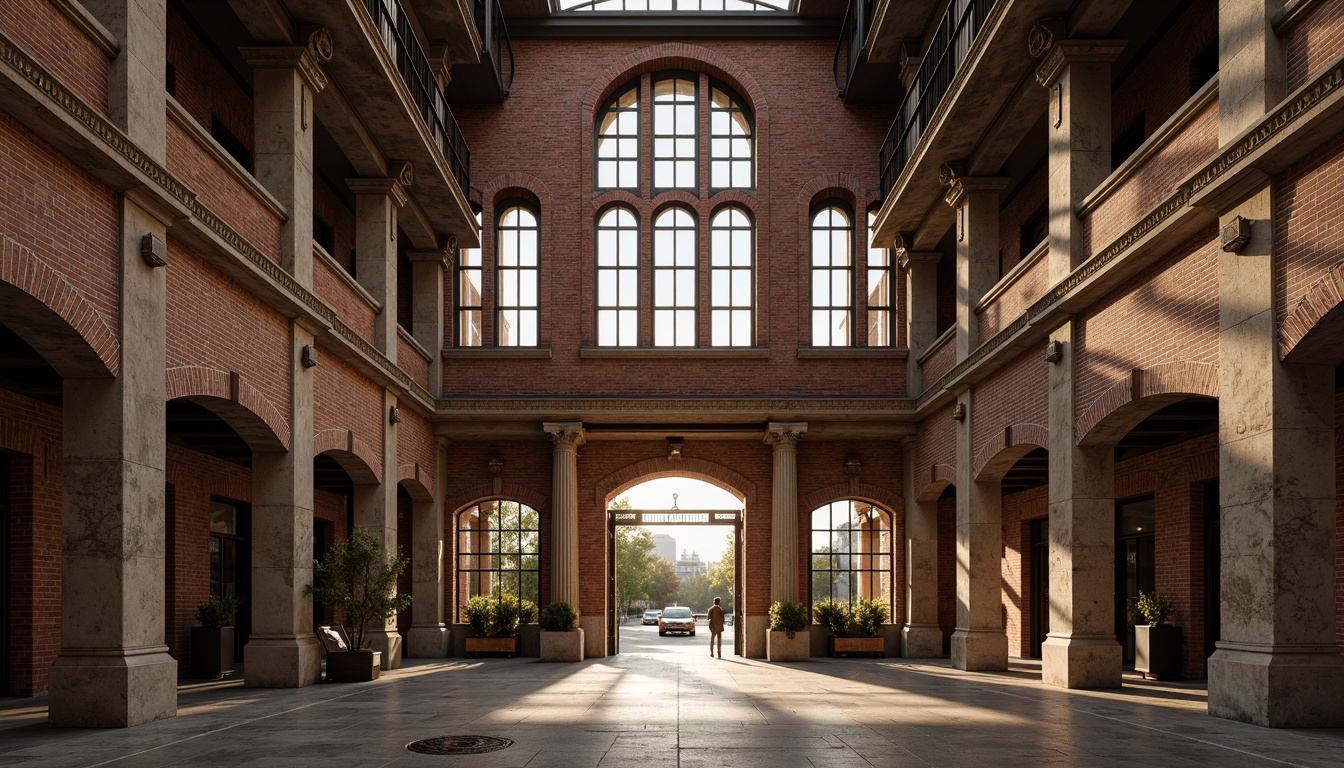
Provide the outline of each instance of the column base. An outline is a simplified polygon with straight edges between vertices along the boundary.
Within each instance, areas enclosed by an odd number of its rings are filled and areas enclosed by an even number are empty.
[[[1334,645],[1256,645],[1219,642],[1215,653],[1208,659],[1208,707],[1210,715],[1267,727],[1300,728],[1344,726],[1344,706],[1338,692],[1344,688],[1344,657]]]
[[[941,658],[943,653],[943,633],[937,625],[915,624],[907,624],[902,628],[901,637],[902,658]]]
[[[1058,635],[1051,633],[1042,645],[1042,682],[1065,688],[1082,689],[1120,688],[1122,680],[1122,649],[1113,635]]]
[[[743,631],[743,646],[744,656],[748,658],[764,659],[767,655],[767,637],[769,629],[769,617],[764,615],[744,615],[741,627],[734,627],[735,631]]]
[[[382,652],[381,670],[386,671],[401,668],[403,652],[403,638],[396,630],[374,630],[367,633],[366,640],[369,649]]]
[[[583,630],[584,638],[584,649],[583,654],[585,659],[607,657],[607,634],[606,617],[602,615],[580,615],[579,621],[579,628]]]
[[[177,716],[177,662],[168,653],[165,645],[144,649],[83,649],[64,652],[49,670],[49,727],[88,728],[127,727]]]
[[[951,655],[953,666],[958,669],[969,671],[1003,671],[1007,670],[1008,651],[1007,638],[1002,630],[971,630],[959,628],[953,633],[951,640]]]
[[[448,656],[450,635],[447,626],[442,624],[423,626],[412,626],[406,637],[406,656],[412,658],[444,658]]]
[[[281,688],[291,688],[304,687],[319,682],[321,670],[321,648],[314,634],[274,635],[259,635],[253,634],[244,648],[244,679],[246,687]]]

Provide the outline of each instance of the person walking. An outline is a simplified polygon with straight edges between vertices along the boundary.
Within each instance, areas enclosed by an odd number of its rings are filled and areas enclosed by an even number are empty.
[[[719,597],[715,597],[707,615],[708,625],[710,632],[710,653],[712,658],[715,654],[716,645],[718,650],[718,657],[722,658],[722,636],[724,629],[724,614]]]

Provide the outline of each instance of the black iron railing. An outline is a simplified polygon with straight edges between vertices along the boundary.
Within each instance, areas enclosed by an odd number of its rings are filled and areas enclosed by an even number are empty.
[[[413,99],[420,114],[465,195],[470,185],[470,151],[453,116],[422,47],[416,38],[403,9],[397,0],[365,0],[364,4]]]
[[[485,47],[494,67],[503,95],[507,97],[514,77],[514,56],[503,13],[498,0],[472,0],[472,16]]]
[[[866,38],[871,25],[872,14],[879,0],[850,0],[843,19],[833,61],[833,75],[840,98],[844,98],[857,66],[863,55]]]
[[[882,146],[879,156],[881,187],[884,198],[888,195],[912,155],[933,115],[967,56],[995,0],[954,0],[941,21],[933,41],[923,58],[917,74],[906,93],[897,117]]]

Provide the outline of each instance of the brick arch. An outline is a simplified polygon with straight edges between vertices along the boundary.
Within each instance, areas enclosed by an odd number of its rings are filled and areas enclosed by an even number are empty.
[[[921,502],[936,501],[948,486],[955,486],[955,466],[945,463],[938,463],[931,466],[927,472],[917,472],[915,487],[919,489],[916,495],[916,500]]]
[[[649,212],[654,215],[669,207],[681,207],[689,209],[698,218],[703,205],[700,199],[694,194],[685,190],[667,190],[659,193],[650,200],[647,205]]]
[[[799,205],[809,208],[815,203],[830,197],[838,197],[846,200],[857,209],[859,203],[867,200],[864,187],[860,179],[852,174],[840,172],[818,175],[804,183],[799,189],[798,200]]]
[[[612,63],[607,69],[597,75],[581,103],[586,122],[591,124],[599,108],[620,89],[642,74],[668,69],[704,72],[728,85],[744,100],[759,124],[768,121],[768,108],[763,91],[753,76],[744,68],[720,52],[700,46],[684,43],[661,43],[636,50]]]
[[[419,502],[433,502],[434,485],[432,472],[424,470],[418,463],[400,464],[397,469],[397,481],[399,485],[403,486],[414,501]]]
[[[648,201],[627,190],[621,189],[619,190],[607,190],[593,198],[591,205],[592,216],[595,220],[599,214],[607,209],[620,206],[628,207],[634,211],[638,218],[648,206]]]
[[[549,509],[549,495],[520,484],[502,481],[497,491],[493,480],[468,486],[461,487],[451,491],[444,505],[446,510],[451,510],[450,521],[455,531],[457,516],[470,507],[485,501],[500,499],[518,502],[541,512]]]
[[[120,348],[118,336],[106,319],[86,300],[78,289],[30,249],[7,237],[0,235],[0,320],[37,351],[64,378],[105,378],[117,375],[120,361]]]
[[[713,194],[707,201],[708,209],[712,215],[722,208],[730,206],[740,207],[749,211],[755,219],[756,209],[760,202],[755,196],[738,189],[724,189]]]
[[[6,419],[0,423],[0,449],[28,455],[36,458],[41,457],[41,450],[43,441],[40,433],[31,426],[12,419]]]
[[[189,365],[170,368],[165,371],[165,400],[185,399],[207,408],[224,421],[244,440],[253,451],[276,452],[288,450],[290,443],[290,427],[282,411],[277,407],[255,386],[237,372],[210,367]]]
[[[1167,405],[1195,396],[1218,398],[1218,365],[1210,363],[1178,361],[1132,370],[1129,376],[1110,387],[1084,408],[1078,417],[1077,430],[1079,445],[1102,445],[1115,443],[1146,418]]]
[[[1344,261],[1331,268],[1311,286],[1286,317],[1279,330],[1279,348],[1281,357],[1287,362],[1337,365],[1344,360]]]
[[[490,202],[491,208],[495,205],[500,196],[504,191],[512,189],[524,190],[535,196],[543,208],[543,214],[551,201],[551,193],[548,185],[540,178],[527,173],[519,172],[509,172],[490,179],[482,188],[482,200]]]
[[[313,457],[324,454],[331,456],[347,473],[355,484],[376,484],[381,482],[381,460],[378,453],[350,430],[341,428],[323,429],[314,435]]]
[[[1049,448],[1049,431],[1047,426],[1033,423],[1017,423],[1008,426],[985,441],[976,453],[972,463],[972,475],[976,480],[989,482],[1001,480],[1005,473],[1021,458],[1036,448]]]
[[[894,530],[897,518],[903,514],[903,504],[899,497],[887,488],[865,483],[854,483],[842,482],[814,490],[799,499],[798,506],[799,512],[808,514],[824,505],[835,502],[850,500],[861,501],[872,504],[891,515],[891,523]]]
[[[607,501],[633,486],[645,481],[665,477],[685,477],[704,481],[721,488],[744,500],[747,507],[753,507],[756,501],[756,485],[741,474],[724,465],[703,459],[687,457],[678,462],[670,462],[665,458],[651,458],[642,460],[613,471],[596,482],[594,488],[594,502],[600,508],[605,508]]]

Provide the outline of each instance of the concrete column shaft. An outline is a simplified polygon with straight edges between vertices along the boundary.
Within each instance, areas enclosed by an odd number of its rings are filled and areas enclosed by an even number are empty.
[[[1008,181],[1001,178],[961,178],[953,180],[947,201],[956,209],[957,220],[955,233],[957,254],[956,302],[957,322],[956,329],[957,361],[965,359],[980,343],[976,308],[983,297],[999,279],[999,194]]]
[[[771,602],[799,600],[797,480],[797,440],[808,429],[805,423],[770,423],[767,430],[766,441],[773,446],[772,493]]]
[[[119,51],[109,70],[109,115],[142,152],[161,164],[166,161],[166,99],[165,82],[166,60],[166,0],[83,0],[83,6],[117,39]]]
[[[396,362],[397,340],[397,265],[398,209],[407,202],[407,198],[399,182],[394,179],[348,179],[347,184],[356,195],[356,280],[380,303],[381,308],[375,321],[374,346],[393,362]]]
[[[916,494],[914,475],[916,444],[914,440],[905,440],[903,447],[904,484],[906,489],[905,506],[905,527],[906,568],[905,577],[906,635],[916,628],[938,630],[938,649],[941,653],[941,633],[938,629],[937,550],[938,544],[937,501],[920,500]]]
[[[1284,0],[1220,0],[1218,5],[1219,29],[1219,143],[1225,144],[1259,121],[1287,95],[1286,63],[1280,37],[1273,29],[1272,21],[1285,4]]]
[[[906,297],[907,307],[906,320],[907,342],[909,349],[907,360],[907,378],[909,395],[916,396],[922,392],[922,380],[918,360],[930,349],[937,338],[936,289],[936,268],[942,254],[938,252],[920,252],[902,251],[899,261],[906,278]]]
[[[551,595],[552,601],[566,601],[576,608],[580,607],[577,465],[577,449],[585,439],[581,423],[547,423],[542,425],[553,441],[552,530],[552,578]]]
[[[390,422],[390,411],[398,402],[395,392],[385,389],[382,407],[383,432],[382,451],[382,481],[375,485],[356,485],[354,494],[355,524],[378,537],[390,553],[395,553],[398,547],[397,490],[397,438],[396,425]],[[368,634],[370,647],[383,652],[382,669],[397,669],[401,662],[401,642],[395,615],[389,618],[380,626],[375,625]]]
[[[408,254],[412,263],[413,281],[412,335],[431,355],[429,370],[429,391],[436,396],[442,393],[442,357],[440,353],[445,344],[444,317],[445,302],[444,283],[448,263],[446,255],[442,252],[413,251]]]

